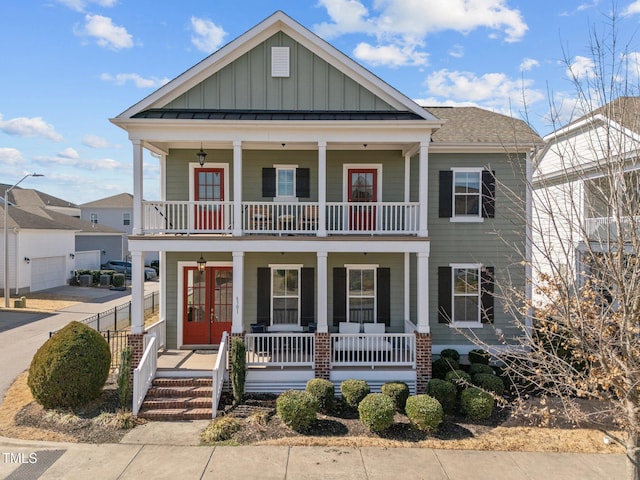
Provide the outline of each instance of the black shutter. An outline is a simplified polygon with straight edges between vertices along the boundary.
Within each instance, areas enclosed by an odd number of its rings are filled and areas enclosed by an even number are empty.
[[[452,307],[451,309],[452,301],[452,292],[451,288],[452,276],[452,271],[451,267],[438,267],[438,323],[450,323],[451,321]]]
[[[346,268],[340,267],[333,268],[333,322],[334,326],[338,326],[339,322],[346,322]]]
[[[377,296],[376,300],[377,314],[376,322],[380,323],[384,323],[387,327],[390,326],[390,268],[377,268]]]
[[[301,297],[301,326],[307,326],[311,323],[315,322],[315,272],[314,268],[301,268],[301,280],[300,285],[301,289],[300,293]]]
[[[262,168],[262,198],[271,198],[276,196],[276,168]]]
[[[495,200],[496,188],[495,171],[482,171],[482,218],[495,218]]]
[[[452,196],[453,190],[453,172],[449,170],[439,172],[439,218],[451,218],[453,213]]]
[[[296,168],[296,197],[303,198],[310,198],[310,168]]]
[[[494,267],[483,267],[481,270],[481,319],[482,323],[493,323],[494,317],[494,285],[495,281],[494,272]]]
[[[270,322],[271,300],[271,269],[266,267],[259,267],[257,270],[257,323],[267,326]]]

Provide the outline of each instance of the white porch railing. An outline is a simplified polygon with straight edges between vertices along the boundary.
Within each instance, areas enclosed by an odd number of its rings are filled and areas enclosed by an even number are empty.
[[[154,336],[156,339],[156,345],[158,350],[165,349],[166,347],[166,320],[160,320],[145,328],[145,340],[151,336]]]
[[[301,366],[314,368],[315,364],[315,337],[313,333],[286,333],[270,333],[258,334],[250,333],[245,335],[245,339],[247,359],[246,363],[248,367],[265,366],[279,366],[283,368],[287,366]]]
[[[373,369],[377,366],[409,366],[415,368],[416,362],[415,351],[415,335],[406,333],[387,333],[383,334],[331,334],[331,366],[369,366]]]
[[[133,388],[133,400],[132,411],[133,415],[137,415],[155,375],[157,367],[157,350],[156,337],[152,335],[145,335],[145,350],[138,366],[134,369]]]
[[[613,217],[596,217],[594,218],[587,218],[585,222],[585,227],[587,238],[594,240],[600,240],[604,241],[617,239],[618,235],[620,231],[627,235],[631,234],[630,230],[634,228],[637,230],[640,229],[640,217],[624,217],[619,220]]]
[[[247,233],[268,233],[275,234],[288,233],[302,234],[315,233],[318,229],[318,204],[313,202],[243,202],[242,225],[243,231]]]
[[[217,359],[212,371],[212,418],[217,417],[217,410],[225,379],[228,375],[228,352],[229,336],[227,332],[223,332],[217,355]]]
[[[419,203],[390,202],[368,203],[331,202],[327,204],[327,232],[337,234],[416,234],[419,229]]]
[[[223,201],[144,201],[143,205],[143,228],[145,232],[152,233],[231,233],[233,216],[233,202]]]

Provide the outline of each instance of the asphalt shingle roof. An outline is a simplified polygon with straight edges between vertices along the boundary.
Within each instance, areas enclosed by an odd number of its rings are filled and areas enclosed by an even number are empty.
[[[87,208],[91,207],[96,208],[133,208],[133,195],[128,193],[123,193],[93,201],[78,205],[82,208]]]

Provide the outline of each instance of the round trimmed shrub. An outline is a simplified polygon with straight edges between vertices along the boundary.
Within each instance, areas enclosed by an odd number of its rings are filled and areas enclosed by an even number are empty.
[[[276,410],[278,415],[285,424],[296,431],[302,431],[306,429],[316,420],[316,416],[318,409],[318,405],[314,397],[306,391],[292,390],[288,390],[279,395],[276,401]]]
[[[469,352],[468,356],[470,364],[476,363],[488,365],[490,360],[490,354],[486,350],[480,349],[474,349]]]
[[[460,355],[458,351],[454,349],[443,349],[440,354],[440,358],[449,358],[454,360],[457,362],[461,361],[460,360]]]
[[[473,376],[480,373],[494,375],[495,373],[494,369],[490,366],[485,364],[476,363],[472,363],[469,368],[469,374]]]
[[[453,413],[456,407],[457,389],[453,383],[440,379],[431,379],[427,385],[427,394],[437,400],[441,405],[445,413]]]
[[[445,357],[441,357],[432,362],[432,376],[435,378],[444,379],[447,373],[451,371],[459,369],[459,362],[451,358]]]
[[[342,382],[340,386],[341,395],[344,402],[347,406],[356,409],[359,404],[370,392],[370,388],[366,381],[353,379],[349,379]]]
[[[489,418],[491,416],[495,402],[492,396],[486,392],[474,387],[463,390],[461,397],[461,411],[468,418],[474,420],[480,420]]]
[[[334,386],[332,382],[326,379],[314,378],[307,382],[305,391],[314,397],[314,398],[318,404],[319,410],[323,412],[327,412],[332,410],[334,406],[334,399],[335,397]]]
[[[396,407],[392,399],[388,395],[381,393],[370,393],[359,403],[358,410],[360,421],[372,431],[377,433],[382,432],[387,429],[393,424]]]
[[[410,393],[409,388],[407,384],[403,382],[388,382],[383,384],[381,388],[381,392],[391,398],[395,405],[396,410],[399,412],[404,412],[405,405]]]
[[[438,400],[425,394],[410,396],[407,400],[405,409],[407,416],[412,424],[422,431],[427,432],[434,432],[443,421],[444,414],[442,406]]]
[[[85,405],[100,396],[109,374],[111,359],[110,347],[100,333],[83,324],[74,321],[68,324],[43,344],[35,354],[30,365],[27,383],[35,400],[45,408],[74,408]]]
[[[117,273],[112,276],[112,284],[114,288],[124,288],[125,284],[125,275],[121,273]]]
[[[457,387],[458,391],[468,387],[472,382],[472,378],[469,374],[462,370],[455,370],[446,374],[445,381],[451,382],[453,384]]]
[[[504,393],[505,387],[503,380],[499,377],[495,375],[491,374],[482,373],[478,373],[473,376],[473,383],[477,386],[486,391],[492,392],[500,397]]]

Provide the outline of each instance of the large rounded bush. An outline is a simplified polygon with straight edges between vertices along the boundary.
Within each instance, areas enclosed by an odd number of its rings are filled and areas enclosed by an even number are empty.
[[[36,353],[29,368],[28,385],[35,400],[45,408],[74,408],[84,405],[97,398],[101,393],[109,374],[111,359],[109,346],[101,334],[79,322],[71,322],[45,342]]]
[[[440,353],[440,357],[443,358],[448,358],[454,360],[457,362],[461,361],[460,360],[460,355],[458,351],[454,349],[448,348],[447,349],[443,349]]]
[[[468,387],[471,383],[472,378],[469,374],[462,370],[456,370],[446,373],[445,380],[452,383],[457,387],[458,391],[462,391],[463,389]]]
[[[486,350],[480,349],[474,349],[469,352],[468,357],[470,363],[478,363],[488,365],[490,361],[490,354]]]
[[[485,364],[476,363],[472,363],[469,367],[469,373],[472,377],[476,374],[482,373],[485,374],[490,374],[494,375],[495,373],[494,369],[490,366]]]
[[[407,416],[412,424],[422,431],[429,432],[434,432],[443,421],[444,414],[442,406],[438,400],[428,395],[423,394],[408,397],[405,408]]]
[[[503,380],[499,377],[492,374],[478,373],[473,376],[473,384],[477,386],[486,391],[491,392],[499,396],[500,396],[504,393],[505,387]]]
[[[393,401],[389,396],[382,393],[370,393],[359,403],[358,408],[359,415],[361,422],[373,432],[379,433],[389,428],[393,423],[396,407]]]
[[[458,361],[448,357],[441,357],[432,362],[432,376],[435,378],[444,379],[447,373],[451,371],[459,369],[459,365]]]
[[[276,401],[276,411],[281,420],[288,426],[294,430],[301,431],[309,427],[316,419],[318,409],[318,405],[313,396],[305,391],[289,390],[279,395]]]
[[[406,401],[410,394],[408,385],[403,382],[388,382],[383,384],[381,388],[381,392],[391,398],[395,405],[396,410],[399,412],[404,412]]]
[[[324,412],[328,412],[332,410],[334,406],[335,391],[334,390],[334,384],[327,379],[315,378],[307,382],[305,391],[314,397],[318,405],[320,411]]]
[[[341,395],[344,402],[348,407],[357,408],[359,404],[370,392],[370,388],[366,381],[353,379],[349,379],[342,382],[340,386]]]
[[[490,417],[492,413],[494,405],[494,400],[491,395],[477,388],[473,387],[463,391],[461,395],[461,410],[469,419],[476,420],[482,420]]]
[[[453,383],[440,379],[431,379],[427,385],[427,394],[437,400],[441,405],[445,413],[453,413],[455,409],[456,405],[457,391],[456,387]]]

